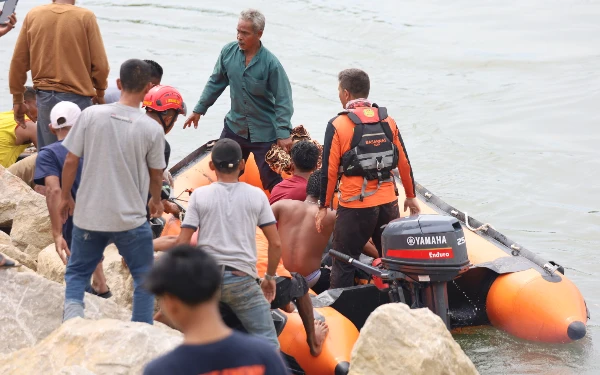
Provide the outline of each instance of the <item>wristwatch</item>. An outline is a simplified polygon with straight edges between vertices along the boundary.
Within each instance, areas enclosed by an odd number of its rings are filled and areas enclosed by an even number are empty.
[[[275,279],[276,277],[277,276],[267,274],[266,272],[264,278],[266,279],[264,280],[270,281]]]
[[[319,208],[319,209],[324,208],[328,208],[327,206],[323,205],[321,201],[319,200],[318,199],[317,204]]]

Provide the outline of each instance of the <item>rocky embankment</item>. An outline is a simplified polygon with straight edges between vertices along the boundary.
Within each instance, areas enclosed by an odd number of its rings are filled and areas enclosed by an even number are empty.
[[[10,235],[0,230],[0,253],[23,265],[15,269],[0,269],[0,374],[93,375],[140,374],[146,363],[182,342],[182,334],[159,323],[152,325],[130,322],[133,286],[132,278],[113,244],[106,248],[103,264],[108,284],[114,296],[108,300],[89,294],[85,296],[85,319],[74,319],[62,325],[65,267],[56,253],[52,239],[50,221],[44,197],[0,166],[0,228],[10,230]],[[368,319],[353,350],[350,371],[351,375],[416,374],[477,374],[476,369],[447,331],[441,320],[427,309],[413,310],[402,304],[390,304],[378,308]]]

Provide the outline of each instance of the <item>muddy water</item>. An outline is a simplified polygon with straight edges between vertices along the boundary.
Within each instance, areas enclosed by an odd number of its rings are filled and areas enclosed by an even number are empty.
[[[455,337],[483,374],[565,374],[598,373],[600,369],[599,329],[596,319],[600,316],[599,272],[600,202],[597,185],[600,179],[600,132],[596,129],[600,122],[600,2],[592,0],[552,1],[425,1],[383,1],[255,0],[252,5],[266,12],[267,24],[263,43],[280,58],[292,82],[295,106],[294,124],[304,124],[317,139],[322,139],[326,123],[340,108],[336,93],[336,73],[345,67],[363,67],[372,77],[371,99],[387,107],[400,125],[418,181],[451,204],[492,225],[498,230],[548,259],[561,263],[585,296],[592,315],[587,338],[570,345],[545,345],[521,341],[491,328],[470,331]],[[197,99],[223,45],[234,39],[237,15],[249,2],[238,0],[217,2],[181,0],[176,4],[151,0],[78,1],[96,12],[113,69],[111,79],[117,76],[119,63],[131,57],[156,59],[165,69],[164,83],[178,87],[191,107]],[[173,163],[220,132],[229,103],[227,91],[201,122],[199,130],[182,130],[181,123],[168,137],[173,149]],[[0,110],[8,110],[11,102],[7,86],[8,63],[17,34],[13,32],[0,40]],[[34,0],[19,3],[20,21],[30,7],[46,2]]]

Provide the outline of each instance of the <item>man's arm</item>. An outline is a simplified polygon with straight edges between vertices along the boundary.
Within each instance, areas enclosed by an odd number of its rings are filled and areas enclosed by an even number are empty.
[[[379,258],[379,253],[377,249],[372,240],[373,239],[369,239],[369,241],[364,245],[362,253],[370,257],[375,258]]]
[[[150,213],[153,217],[160,217],[164,211],[161,199],[162,181],[163,169],[157,169],[149,168],[150,178],[150,189],[151,199],[149,203]]]
[[[193,234],[194,234],[195,230],[195,229],[187,227],[182,227],[179,235],[176,242],[177,245],[189,245]]]
[[[27,81],[27,73],[30,69],[30,57],[29,44],[27,39],[28,25],[28,17],[26,16],[23,22],[21,30],[15,45],[15,47],[10,66],[9,77],[9,83],[10,91],[13,96],[13,104],[22,104],[24,101],[25,84]]]
[[[261,229],[268,241],[268,260],[267,275],[275,275],[281,256],[281,243],[279,235],[275,224],[272,224],[261,227]]]
[[[275,99],[275,121],[276,139],[286,139],[290,137],[292,129],[291,120],[294,111],[293,106],[292,91],[288,76],[280,63],[277,63],[275,67],[270,73],[268,80],[268,86]]]
[[[47,176],[44,180],[46,191],[46,201],[50,217],[53,237],[55,245],[55,249],[64,264],[67,265],[67,257],[70,256],[70,250],[66,241],[63,236],[62,232],[63,222],[61,216],[60,206],[61,200],[61,190],[59,176]]]
[[[67,155],[63,168],[62,177],[62,183],[61,202],[59,208],[62,218],[63,225],[69,217],[73,215],[74,207],[75,203],[71,193],[71,190],[75,180],[80,160],[81,159],[70,151]]]
[[[323,148],[322,169],[320,203],[321,207],[329,207],[331,203],[337,182],[341,156],[339,138],[331,120],[328,124],[326,130]]]
[[[177,240],[177,245],[184,244],[189,244],[194,233],[199,227],[200,223],[200,213],[198,207],[197,198],[198,200],[198,195],[195,191],[191,196],[188,203],[188,210],[186,211],[186,215],[181,226],[181,231]]]
[[[27,114],[32,120],[37,121],[28,110],[24,103],[25,84],[27,81],[27,73],[30,69],[30,57],[29,44],[27,39],[28,27],[28,17],[26,16],[23,22],[22,28],[16,43],[10,66],[9,75],[9,85],[10,91],[13,96],[13,104],[14,118],[18,125],[24,127],[25,125],[25,115]]]
[[[46,201],[50,217],[52,229],[52,233],[55,239],[58,235],[62,235],[62,222],[59,209],[59,206],[61,198],[61,192],[60,181],[58,176],[48,176],[44,178],[44,183],[46,187]]]
[[[101,34],[95,15],[91,15],[88,22],[87,29],[88,44],[90,49],[91,65],[91,77],[93,85],[96,90],[96,96],[103,105],[103,100],[108,83],[107,80],[109,74],[110,68],[103,41]]]
[[[264,278],[261,283],[261,288],[265,297],[270,304],[273,301],[276,295],[276,282],[274,278],[267,279],[268,276],[274,276],[281,257],[281,244],[279,235],[275,224],[268,224],[260,227],[268,241],[268,261],[267,270]]]
[[[410,209],[411,216],[419,213],[420,209],[416,198],[415,185],[412,168],[408,156],[403,140],[396,123],[393,119],[388,118],[388,122],[393,132],[394,136],[393,142],[398,149],[399,156],[398,161],[398,168],[400,176],[405,192],[406,198],[404,206],[404,211]]]
[[[229,84],[229,82],[223,62],[223,55],[225,52],[225,48],[223,48],[215,65],[213,72],[208,81],[198,102],[194,108],[193,112],[195,113],[204,115],[210,106],[211,107]]]
[[[37,148],[37,126],[35,122],[29,121],[25,121],[25,128],[18,126],[15,129],[15,145],[25,145],[31,143]]]

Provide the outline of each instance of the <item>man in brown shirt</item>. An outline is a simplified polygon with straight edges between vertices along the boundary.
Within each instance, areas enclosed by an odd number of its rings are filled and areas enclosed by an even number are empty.
[[[51,4],[35,7],[25,17],[15,48],[10,67],[9,84],[13,100],[15,121],[23,127],[25,114],[38,123],[38,149],[56,141],[56,137],[49,131],[50,113],[55,104],[61,101],[69,101],[78,105],[82,110],[92,105],[92,97],[98,104],[104,104],[104,92],[107,87],[107,79],[109,72],[109,65],[100,31],[94,14],[89,10],[74,6],[76,0],[54,0]],[[23,104],[23,95],[29,69],[31,71],[34,87],[37,91],[37,104],[38,112],[37,119],[31,115]]]

